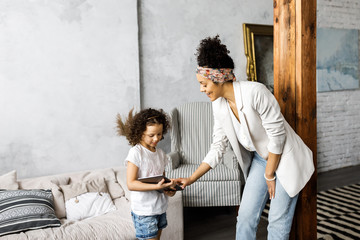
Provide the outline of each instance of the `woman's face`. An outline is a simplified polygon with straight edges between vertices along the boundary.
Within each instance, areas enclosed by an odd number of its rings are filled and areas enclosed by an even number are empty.
[[[196,74],[197,79],[200,84],[200,92],[204,92],[209,97],[211,101],[215,101],[218,98],[222,96],[221,93],[222,88],[220,87],[223,85],[219,84],[215,84],[214,82],[207,78],[199,74]]]

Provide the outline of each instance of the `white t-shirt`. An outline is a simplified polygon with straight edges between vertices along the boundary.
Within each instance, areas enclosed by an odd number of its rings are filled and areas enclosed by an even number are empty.
[[[157,148],[155,153],[144,147],[140,144],[137,144],[129,150],[128,156],[126,157],[125,164],[126,166],[128,161],[134,164],[139,168],[138,173],[138,178],[155,176],[156,175],[163,175],[166,166],[168,162],[167,156],[161,149]],[[154,190],[155,191],[131,191],[131,208],[134,213],[138,215],[155,215],[165,213],[168,205],[168,197],[164,194]]]

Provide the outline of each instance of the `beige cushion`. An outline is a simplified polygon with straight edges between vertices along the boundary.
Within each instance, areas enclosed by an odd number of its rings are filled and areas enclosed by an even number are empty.
[[[126,167],[122,166],[120,167],[115,167],[114,169],[117,181],[122,188],[124,192],[125,197],[129,200],[131,195],[130,191],[127,186],[126,177],[126,171],[127,171]]]
[[[106,181],[106,182],[109,192],[110,195],[113,200],[124,196],[125,194],[123,189],[119,183],[118,184],[117,180],[108,180],[110,181]]]
[[[112,180],[116,180],[115,174],[113,170],[111,168],[107,168],[107,169],[94,170],[84,171],[85,172],[71,173],[67,175],[70,177],[70,183],[79,182],[87,182],[96,179],[104,179],[107,181]]]
[[[106,168],[108,169],[92,170],[86,171],[78,173],[73,173],[69,174],[70,178],[70,183],[83,182],[87,182],[96,179],[105,179],[109,193],[112,199],[115,199],[124,196],[124,191],[122,187],[117,181],[114,170],[111,168]]]
[[[64,218],[66,215],[65,207],[65,203],[63,194],[60,190],[59,186],[67,184],[69,181],[69,177],[61,176],[48,176],[44,177],[40,177],[36,178],[24,179],[19,181],[19,185],[20,189],[51,189],[54,199],[54,207],[56,216],[60,219],[60,218]]]
[[[14,170],[1,176],[0,177],[0,189],[15,190],[19,189],[18,188],[18,186],[16,170]]]
[[[64,195],[64,198],[65,202],[70,199],[74,197],[78,196],[84,193],[88,192],[86,187],[86,183],[71,183],[73,184],[65,185],[60,185],[60,188]]]
[[[68,185],[60,185],[60,187],[64,195],[65,202],[70,199],[74,197],[78,196],[84,193],[91,192],[98,192],[109,193],[107,186],[104,179],[98,178],[100,179],[96,179],[86,182],[82,182],[72,183]]]
[[[109,192],[106,184],[105,180],[100,178],[101,179],[95,179],[86,183],[87,191],[90,192],[102,192],[107,193]]]

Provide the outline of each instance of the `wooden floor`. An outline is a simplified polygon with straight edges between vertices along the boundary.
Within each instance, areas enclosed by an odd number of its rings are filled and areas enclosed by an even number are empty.
[[[235,207],[215,207],[193,208],[188,208],[184,207],[184,232],[185,240],[231,240],[235,239],[235,231],[237,211]],[[318,191],[322,191],[351,184],[360,182],[360,165],[349,167],[318,174]],[[258,227],[257,238],[259,240],[265,240],[267,235],[267,222],[262,219],[261,220]]]

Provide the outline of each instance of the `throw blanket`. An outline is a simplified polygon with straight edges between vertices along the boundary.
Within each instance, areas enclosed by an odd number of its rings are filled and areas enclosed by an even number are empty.
[[[40,239],[73,240],[103,239],[112,240],[131,240],[136,239],[133,224],[131,220],[121,217],[118,211],[114,211],[104,215],[80,221],[62,221],[61,227],[55,228],[49,228],[29,231],[18,234],[7,235],[2,237],[1,240],[34,240]]]

